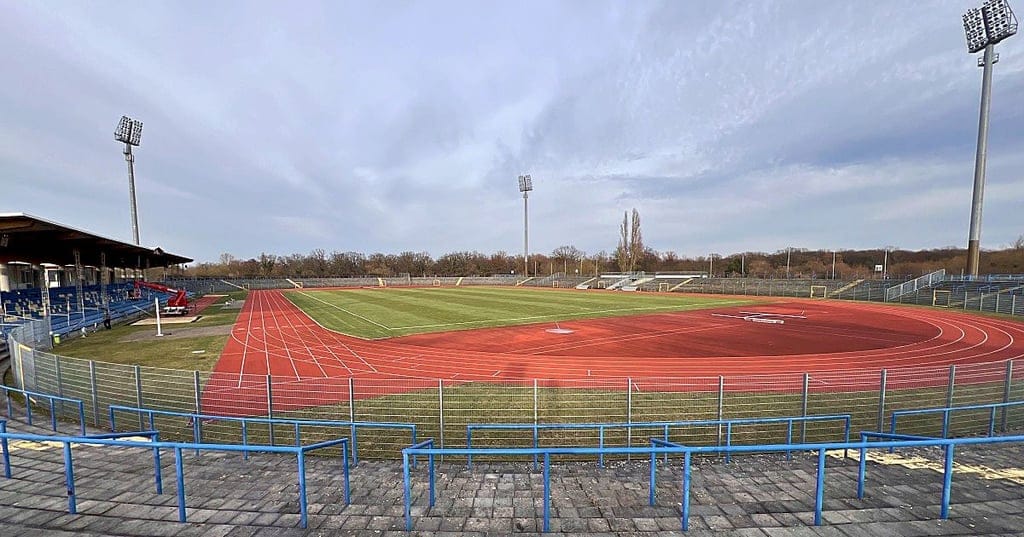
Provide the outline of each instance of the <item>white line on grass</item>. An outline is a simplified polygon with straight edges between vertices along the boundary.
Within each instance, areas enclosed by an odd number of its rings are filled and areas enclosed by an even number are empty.
[[[503,318],[446,323],[395,327],[387,329],[395,331],[402,330],[415,330],[429,328],[440,328],[454,326],[463,326],[487,323],[501,323],[553,319],[563,319],[567,315],[574,315],[570,313],[557,313],[559,314],[540,315],[508,318]],[[681,306],[677,305],[667,306],[623,308],[600,310],[587,310],[586,315],[601,315],[625,312],[668,311],[681,311],[693,309],[704,309],[708,307],[714,307],[749,302],[745,300],[723,301]]]
[[[337,305],[313,296],[306,292],[299,292],[301,294],[347,314],[365,321],[383,329],[390,331],[396,330],[375,321],[347,310]]]

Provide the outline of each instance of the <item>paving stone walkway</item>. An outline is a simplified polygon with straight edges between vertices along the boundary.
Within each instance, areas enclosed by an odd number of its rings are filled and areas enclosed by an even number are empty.
[[[74,448],[78,514],[68,514],[61,447],[11,443],[13,479],[0,479],[0,536],[269,536],[273,535],[376,536],[536,535],[543,526],[543,476],[528,463],[477,463],[468,471],[462,461],[448,460],[438,466],[435,506],[428,507],[427,468],[422,463],[413,475],[413,533],[404,532],[401,464],[394,462],[363,461],[351,472],[351,505],[343,505],[341,465],[337,458],[310,458],[308,472],[309,528],[300,530],[295,458],[253,454],[247,462],[238,454],[209,453],[184,455],[188,523],[177,522],[173,456],[163,457],[164,495],[155,494],[151,451],[81,446]],[[942,450],[927,449],[876,455],[869,459],[865,498],[856,499],[857,460],[828,456],[823,525],[813,526],[816,456],[796,455],[788,462],[783,454],[736,457],[729,465],[720,459],[697,459],[694,468],[689,532],[680,532],[681,463],[659,464],[655,506],[648,506],[648,465],[646,461],[614,461],[599,469],[595,461],[557,461],[551,471],[551,533],[557,535],[692,536],[721,535],[743,537],[865,536],[1024,535],[1024,446],[958,448],[950,519],[939,520]],[[44,433],[11,420],[10,431]]]

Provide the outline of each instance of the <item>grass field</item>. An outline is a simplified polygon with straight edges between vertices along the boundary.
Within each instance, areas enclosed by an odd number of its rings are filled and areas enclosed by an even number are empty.
[[[284,294],[298,307],[329,329],[361,338],[376,339],[423,333],[563,321],[576,319],[625,316],[688,310],[752,303],[756,300],[676,294],[593,292],[521,288],[464,287],[460,288],[421,288],[359,289],[328,291],[295,291]]]
[[[211,371],[227,341],[228,335],[200,335],[203,328],[233,325],[240,310],[221,307],[228,298],[239,299],[245,297],[246,292],[237,292],[223,298],[203,311],[198,321],[184,325],[163,325],[163,331],[176,337],[146,337],[155,333],[155,326],[142,326],[120,325],[111,330],[100,330],[91,333],[86,337],[66,341],[55,348],[54,352],[66,356],[89,359],[111,363],[156,367],[173,369]],[[190,332],[198,334],[189,337]]]

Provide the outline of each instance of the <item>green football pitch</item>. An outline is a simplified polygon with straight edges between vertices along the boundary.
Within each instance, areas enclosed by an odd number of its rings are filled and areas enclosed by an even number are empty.
[[[460,287],[456,288],[405,288],[291,291],[285,294],[293,303],[326,328],[360,338],[377,339],[423,333],[561,321],[577,319],[638,315],[747,304],[755,300],[730,297],[711,297],[686,294],[659,294],[630,292],[558,290],[519,288]]]

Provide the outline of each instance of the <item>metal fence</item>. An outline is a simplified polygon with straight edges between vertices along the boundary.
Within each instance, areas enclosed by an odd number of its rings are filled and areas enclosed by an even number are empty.
[[[906,292],[887,301],[887,293],[891,295],[890,289],[903,284],[886,280],[871,280],[853,281],[801,279],[797,280],[765,280],[742,278],[704,278],[691,281],[680,286],[676,291],[703,294],[726,294],[733,295],[806,298],[813,297],[821,298],[821,294],[814,294],[812,288],[820,289],[827,299],[888,302],[920,305],[962,310],[1004,314],[1014,316],[1024,315],[1024,286],[993,291],[968,288],[949,290],[930,287],[914,289],[912,285],[902,287]]]
[[[857,371],[753,376],[563,380],[530,379],[518,381],[484,382],[373,377],[290,380],[256,375],[221,377],[212,373],[114,364],[54,355],[43,322],[33,322],[12,331],[9,341],[15,383],[24,389],[83,400],[90,424],[103,426],[110,405],[124,405],[179,412],[321,420],[397,422],[416,424],[420,438],[434,437],[440,447],[465,446],[468,423],[623,423],[690,420],[714,420],[850,413],[854,430],[881,430],[895,410],[1024,400],[1024,367],[1014,367],[1014,361],[943,367],[892,368],[878,372]],[[807,297],[811,286],[825,286],[828,298],[883,301],[885,282],[874,280],[850,282],[827,280],[763,280],[719,278],[695,280],[678,290],[692,292]],[[945,307],[1019,315],[1024,314],[1024,297],[1014,294],[965,291],[961,296],[941,296]],[[396,431],[375,431],[360,437],[360,452],[366,458],[396,458],[409,437]],[[545,446],[597,446],[600,440],[594,430],[543,431],[539,442]],[[238,428],[212,422],[203,428],[204,440],[240,443]],[[950,425],[951,435],[984,432],[985,422],[977,416],[957,416]],[[902,425],[906,433],[937,434],[943,425],[932,416],[921,416]],[[646,432],[627,429],[606,433],[604,445],[634,446]],[[691,445],[716,445],[722,441],[720,431],[709,429],[693,432],[684,440]],[[508,446],[533,445],[521,435],[493,433],[487,442]],[[925,289],[901,296],[899,302],[933,305],[935,292]],[[1024,428],[1024,408],[1007,410],[1006,428]],[[737,431],[736,444],[761,440],[771,431]],[[191,438],[189,427],[167,433],[169,438]],[[809,425],[801,437],[813,441],[822,432]],[[57,407],[66,418],[75,419],[76,409]]]
[[[338,378],[282,381],[269,376],[235,376],[235,390],[224,389],[214,374],[105,363],[62,356],[18,344],[12,358],[16,378],[30,390],[84,401],[87,422],[98,427],[106,427],[111,404],[181,412],[318,420],[395,422],[415,424],[420,438],[434,437],[440,447],[465,446],[467,425],[479,423],[627,423],[807,416],[840,413],[850,413],[853,430],[883,430],[895,410],[1024,400],[1024,370],[1013,361],[943,367],[885,369],[880,372],[838,372],[749,376],[726,376],[677,379],[651,378],[469,382],[442,380]],[[632,428],[619,428],[600,435],[596,430],[542,430],[539,437],[540,446],[636,446],[660,431],[636,431]],[[410,440],[406,432],[386,429],[360,432],[360,456],[369,459],[393,459]],[[494,431],[473,443],[480,446],[533,447],[533,437],[512,431]],[[240,428],[228,422],[203,423],[203,441],[241,443]],[[722,445],[722,431],[713,426],[685,431],[671,439],[693,445]],[[924,414],[901,422],[901,433],[939,435],[943,419]],[[952,436],[986,432],[988,420],[976,414],[952,417],[948,426]],[[781,433],[768,427],[735,429],[732,444],[762,442]],[[801,440],[814,441],[834,434],[827,424],[805,423],[799,432]],[[1008,409],[999,429],[1024,428],[1024,406]],[[167,439],[191,440],[194,427],[187,423],[160,429]],[[76,406],[56,404],[63,419],[78,420]],[[46,405],[40,404],[34,411],[46,416]],[[134,428],[139,425],[127,419],[122,427]]]

